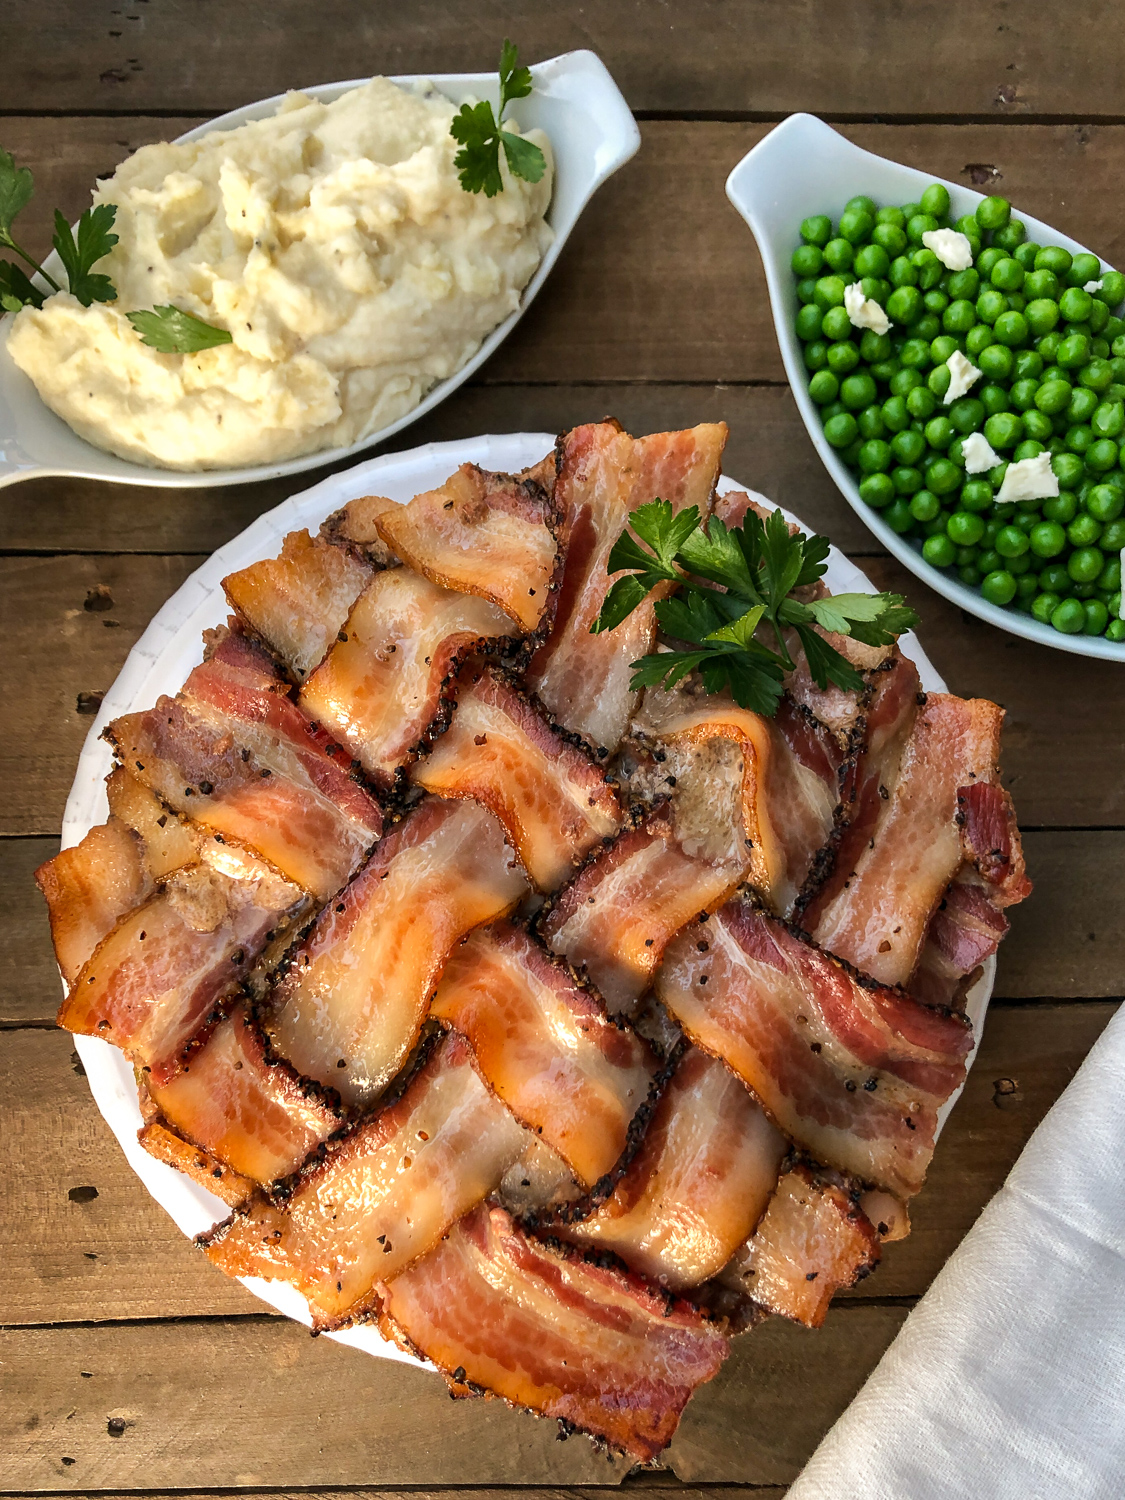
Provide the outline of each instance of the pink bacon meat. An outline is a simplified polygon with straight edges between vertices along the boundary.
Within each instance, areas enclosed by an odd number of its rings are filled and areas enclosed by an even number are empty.
[[[850,971],[741,898],[728,904],[706,921],[693,922],[670,945],[656,983],[656,993],[696,1043],[724,1059],[748,1085],[779,1128],[820,1160],[905,1198],[920,1189],[932,1153],[937,1109],[963,1080],[973,1037],[964,1018],[927,1009],[899,991],[862,985]]]
[[[539,1414],[564,1420],[645,1461],[667,1446],[693,1390],[716,1375],[728,1350],[727,1340],[684,1302],[672,1302],[634,1277],[553,1252],[521,1232],[503,1210],[481,1207],[460,1222],[433,1252],[383,1288],[381,1330],[431,1359],[458,1395],[480,1387]]]
[[[381,835],[383,817],[377,804],[351,775],[349,758],[299,710],[268,654],[242,635],[230,633],[190,676],[176,699],[161,697],[154,708],[114,720],[105,733],[125,766],[169,806],[202,826],[252,848],[290,878],[323,900],[343,886]]]
[[[432,994],[453,946],[475,927],[494,920],[514,908],[529,887],[494,817],[477,803],[426,799],[386,836],[356,880],[322,912],[308,938],[291,956],[287,972],[273,993],[277,1012],[273,1027],[278,1049],[303,1074],[335,1088],[349,1104],[363,1104],[377,1096],[403,1064],[418,1038]]]
[[[525,632],[538,629],[550,599],[557,554],[555,509],[550,495],[532,478],[489,472],[465,463],[439,488],[416,496],[406,505],[386,508],[376,522],[383,541],[410,567],[440,586],[483,597],[504,610]]]
[[[645,1043],[632,1030],[609,1021],[600,1000],[575,982],[567,966],[552,958],[521,928],[501,923],[474,932],[449,960],[433,1003],[431,1012],[469,1038],[482,1073],[516,1116],[559,1154],[588,1188],[610,1171],[624,1150],[634,1116],[647,1099],[656,1061]]]
[[[453,722],[411,774],[414,782],[445,797],[473,797],[497,815],[535,886],[544,893],[558,888],[598,843],[616,834],[623,820],[616,796],[603,774],[586,755],[549,726],[539,712],[511,684],[492,670],[463,672]]]
[[[725,423],[634,439],[612,421],[575,428],[560,439],[555,495],[563,513],[564,566],[551,634],[532,660],[527,679],[558,723],[584,736],[597,751],[613,752],[624,735],[637,696],[630,688],[631,662],[650,651],[656,627],[651,597],[614,630],[592,637],[589,632],[614,578],[606,570],[610,551],[625,528],[631,509],[660,497],[679,510],[695,504],[703,516],[709,515],[727,432]]]
[[[446,688],[462,659],[472,651],[518,635],[520,627],[496,605],[485,599],[443,588],[405,567],[378,573],[356,603],[337,642],[301,690],[301,708],[346,745],[378,787],[390,788],[399,770],[417,755],[433,725],[448,712]]]
[[[720,1271],[755,1228],[774,1190],[788,1142],[773,1126],[743,1084],[722,1062],[695,1048],[689,1048],[664,1091],[638,1151],[610,1198],[587,1219],[560,1228],[559,1232],[578,1243],[612,1250],[633,1268],[674,1292],[697,1286]]]
[[[465,1039],[450,1035],[443,1041],[397,1101],[327,1148],[325,1158],[307,1168],[284,1209],[273,1207],[261,1196],[206,1237],[207,1256],[230,1275],[251,1275],[290,1282],[309,1300],[315,1329],[338,1327],[377,1307],[376,1282],[398,1274],[437,1243],[455,1221],[482,1200],[526,1147],[527,1133],[484,1085],[474,1068],[471,1051]]]

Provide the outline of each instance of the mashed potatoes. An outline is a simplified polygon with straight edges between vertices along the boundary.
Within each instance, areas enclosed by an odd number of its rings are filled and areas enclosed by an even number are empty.
[[[491,199],[462,190],[452,160],[458,148],[448,132],[455,106],[432,87],[404,89],[378,77],[327,106],[291,93],[274,116],[188,144],[144,146],[97,189],[94,202],[116,204],[119,245],[95,268],[111,275],[119,300],[84,308],[67,293],[49,297],[41,311],[25,307],[14,320],[7,347],[46,403],[88,441],[131,460],[182,470],[258,465],[354,442],[411,411],[433,384],[461,368],[492,329],[513,311],[553,235],[543,218],[551,196],[550,144],[540,131],[528,134],[547,154],[548,170],[537,185],[510,176],[501,151],[504,191]],[[190,355],[161,354],[143,345],[124,312],[171,303],[231,332],[233,343]]]

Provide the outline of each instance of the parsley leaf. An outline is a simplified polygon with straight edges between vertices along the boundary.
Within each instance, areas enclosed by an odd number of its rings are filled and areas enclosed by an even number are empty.
[[[610,553],[608,571],[623,574],[614,581],[591,633],[614,629],[657,588],[673,584],[672,594],[653,603],[656,620],[664,634],[695,649],[658,651],[633,662],[633,690],[662,683],[670,689],[689,672],[697,669],[709,694],[727,689],[739,705],[768,717],[774,714],[784,690],[785,674],[794,669],[784,629],[795,629],[812,677],[822,689],[830,682],[850,692],[863,689],[863,677],[819,630],[850,637],[872,646],[888,645],[917,619],[898,594],[843,594],[804,602],[793,591],[816,583],[824,573],[830,546],[826,537],[790,531],[780,509],[763,519],[750,509],[740,527],[731,529],[712,516],[704,530],[695,506],[678,513],[660,499],[638,508]],[[778,646],[774,651],[757,637],[763,625],[770,625]]]
[[[31,305],[37,308],[42,306],[44,299],[43,295],[32,283],[20,267],[11,262],[0,260],[0,305],[5,311],[18,312],[23,305]]]
[[[472,193],[484,192],[486,197],[492,198],[504,188],[498,159],[501,145],[511,174],[532,183],[540,182],[546,169],[546,159],[540,148],[523,137],[501,128],[505,111],[510,101],[528,96],[533,86],[530,69],[518,66],[518,49],[505,37],[501,52],[499,72],[500,80],[499,114],[495,116],[489,101],[463,105],[450,123],[450,133],[461,147],[453,159],[463,190]]]
[[[115,205],[104,204],[85,211],[79,219],[77,241],[60,211],[56,210],[54,215],[55,231],[52,242],[65,267],[70,291],[83,306],[88,307],[94,302],[111,302],[117,299],[117,293],[110,278],[104,274],[91,272],[91,267],[118,243],[118,236],[111,232],[116,214]]]
[[[232,335],[228,330],[216,327],[172,305],[162,305],[152,310],[136,311],[125,314],[144,344],[164,353],[193,353],[218,346],[232,343]]]
[[[17,168],[11,154],[0,148],[0,245],[13,251],[46,280],[56,292],[62,289],[17,242],[11,233],[14,220],[34,195],[33,173],[27,168]],[[43,298],[21,269],[6,261],[0,263],[0,303],[6,311],[14,312],[27,303],[41,307]]]

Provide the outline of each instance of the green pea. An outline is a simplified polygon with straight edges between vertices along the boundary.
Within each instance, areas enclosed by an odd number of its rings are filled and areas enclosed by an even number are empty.
[[[947,535],[936,534],[927,538],[922,547],[922,554],[925,561],[931,565],[940,568],[947,568],[953,565],[956,550],[954,544]]]
[[[846,449],[856,440],[858,429],[855,418],[848,411],[831,417],[825,422],[824,435],[829,444],[837,449]]]
[[[1023,267],[1013,257],[1006,257],[996,262],[991,271],[989,278],[992,286],[1005,293],[1014,293],[1019,291],[1023,284],[1025,275]]]
[[[1056,303],[1061,289],[1058,277],[1048,269],[1035,269],[1026,276],[1023,288],[1024,294],[1031,300],[1043,299]]]
[[[989,286],[983,289],[977,299],[975,306],[977,318],[982,322],[993,326],[998,318],[1007,311],[1007,300],[1004,294]]]
[[[957,548],[975,546],[984,536],[984,523],[978,514],[957,510],[951,515],[947,524],[947,535]]]
[[[1049,624],[1051,620],[1051,615],[1061,601],[1058,593],[1042,592],[1037,594],[1031,606],[1031,612],[1034,618],[1044,624]]]
[[[1000,606],[1004,606],[1010,603],[1016,594],[1016,580],[1008,570],[1001,569],[988,573],[983,579],[981,585],[981,593],[988,602]]]
[[[896,396],[900,395],[908,398],[915,389],[923,385],[923,376],[915,369],[899,369],[891,378],[889,383],[891,394]]]
[[[1014,369],[1015,359],[1012,351],[1001,343],[992,343],[980,351],[976,361],[984,376],[990,380],[1006,380],[1010,378]]]
[[[1008,310],[1023,312],[1026,306],[1027,298],[1021,293],[1009,293],[1006,297],[1006,301]]]
[[[800,236],[808,244],[822,249],[828,242],[832,235],[832,227],[831,220],[825,215],[814,215],[803,220],[800,226]]]
[[[975,301],[980,289],[980,275],[972,266],[963,271],[950,273],[946,287],[950,300],[964,300]]]
[[[1067,447],[1071,453],[1084,458],[1087,451],[1094,441],[1092,430],[1088,424],[1076,424],[1067,429],[1064,438]]]
[[[868,473],[859,483],[859,492],[865,503],[876,509],[882,509],[891,504],[895,497],[894,487],[889,475],[883,472]]]
[[[1035,270],[1049,270],[1059,277],[1064,277],[1071,267],[1072,259],[1070,252],[1061,247],[1049,246],[1039,251],[1035,260]]]
[[[945,538],[945,528],[951,511],[947,509],[941,509],[934,519],[922,525],[922,535],[927,538],[932,536],[939,535]]]
[[[1101,438],[1118,438],[1125,430],[1125,405],[1119,402],[1110,402],[1106,401],[1097,405],[1089,420],[1096,437]]]
[[[860,340],[860,349],[861,357],[869,364],[877,364],[890,358],[892,350],[891,340],[888,334],[880,335],[869,329],[864,331]]]
[[[1029,325],[1023,313],[1011,309],[1002,313],[995,319],[993,330],[997,341],[1010,347],[1018,347],[1026,344],[1030,336]]]
[[[1052,460],[1052,469],[1059,482],[1061,488],[1065,490],[1074,490],[1084,477],[1084,465],[1081,459],[1072,452],[1065,452],[1057,454]]]
[[[980,323],[976,323],[965,336],[965,344],[966,352],[970,358],[975,358],[987,348],[992,347],[995,343],[994,335],[990,326]]]
[[[907,409],[911,417],[922,422],[928,420],[936,409],[937,399],[934,395],[926,386],[920,383],[906,394]]]
[[[1096,336],[1101,335],[1109,323],[1110,315],[1108,307],[1096,297],[1092,299],[1088,322],[1092,333]]]
[[[891,466],[892,456],[889,444],[879,438],[863,442],[857,457],[858,466],[863,473],[868,474],[887,471]]]
[[[881,222],[876,224],[872,232],[872,242],[884,250],[890,258],[902,255],[909,243],[903,226],[888,222]]]
[[[1107,438],[1099,438],[1092,442],[1086,452],[1085,459],[1087,469],[1095,474],[1102,474],[1113,468],[1117,464],[1119,453],[1119,446],[1114,440]]]
[[[1034,397],[1035,407],[1047,416],[1052,417],[1068,411],[1069,405],[1073,395],[1071,387],[1065,381],[1059,380],[1043,381],[1037,386]]]
[[[925,313],[912,328],[912,334],[929,342],[940,333],[941,325],[939,314]]]
[[[948,414],[950,422],[957,432],[963,436],[980,429],[984,424],[986,413],[982,401],[972,396],[964,396],[951,404]]]
[[[1120,306],[1125,299],[1125,275],[1115,271],[1104,271],[1101,276],[1102,286],[1096,295],[1109,309]]]
[[[914,249],[910,257],[919,274],[919,285],[924,291],[939,287],[946,272],[944,266],[933,251],[926,247]]]
[[[998,196],[990,196],[983,199],[975,211],[976,221],[982,230],[999,230],[1009,222],[1011,214],[1010,205],[1006,200]]]
[[[823,249],[823,253],[826,264],[835,272],[841,272],[850,271],[853,265],[854,253],[852,245],[845,238],[834,238],[828,242]]]
[[[1071,334],[1063,338],[1058,346],[1055,358],[1060,367],[1067,370],[1078,369],[1086,364],[1090,357],[1090,339],[1083,334]]]
[[[1094,582],[1082,583],[1070,582],[1070,593],[1073,598],[1081,600],[1085,600],[1094,597],[1096,590],[1096,585]]]
[[[926,382],[929,389],[936,397],[943,398],[948,390],[952,379],[951,373],[947,364],[943,363],[937,365],[930,371]]]
[[[1088,281],[1100,279],[1101,275],[1101,264],[1097,257],[1087,252],[1082,252],[1074,256],[1069,269],[1063,278],[1070,287],[1082,288]]]
[[[918,465],[926,450],[926,440],[922,433],[907,429],[896,434],[891,440],[891,446],[895,459],[899,464],[913,467]]]
[[[1116,643],[1120,643],[1125,640],[1125,620],[1118,618],[1111,618],[1105,632],[1105,638]]]
[[[1033,527],[1028,537],[1032,553],[1037,557],[1047,559],[1057,556],[1063,551],[1066,545],[1066,535],[1062,526],[1056,522],[1047,520],[1039,523]]]
[[[1016,379],[1038,379],[1042,376],[1044,369],[1044,363],[1041,356],[1034,349],[1024,348],[1015,352],[1014,374]]]
[[[875,402],[877,395],[877,384],[870,374],[865,371],[858,371],[842,381],[840,391],[840,398],[848,409],[854,412],[859,411]]]
[[[940,316],[949,305],[951,298],[943,291],[939,289],[932,289],[925,292],[923,296],[923,306],[926,312]]]
[[[1072,586],[1072,582],[1066,569],[1065,563],[1051,563],[1039,572],[1038,579],[1041,588],[1045,591],[1061,596],[1068,594]]]
[[[890,265],[890,258],[884,248],[877,244],[865,244],[855,253],[854,266],[856,273],[861,277],[871,276],[881,278],[886,276]]]
[[[1062,599],[1051,614],[1050,623],[1063,634],[1080,634],[1085,628],[1085,612],[1081,602],[1074,599]]]
[[[960,349],[960,345],[957,337],[950,334],[939,335],[929,346],[932,361],[936,364],[945,364],[953,353]]]
[[[1020,462],[1026,459],[1037,457],[1043,450],[1042,444],[1035,440],[1025,438],[1016,448],[1012,455],[1012,461]],[[1019,502],[1024,506],[1030,502]],[[1026,418],[1024,423],[1026,432]],[[1026,515],[1026,511],[1021,514]]]
[[[1100,590],[1107,593],[1120,592],[1122,571],[1120,557],[1112,557],[1107,560],[1101,573],[1096,581],[1096,587]]]
[[[836,376],[826,369],[822,369],[815,373],[809,383],[809,394],[814,403],[820,407],[836,400],[839,388],[839,384]]]
[[[898,288],[904,286],[917,286],[919,278],[918,270],[907,256],[903,255],[892,260],[888,273],[888,277],[893,287]]]
[[[908,501],[900,495],[885,511],[883,518],[893,531],[900,535],[909,531],[913,525],[913,518],[910,512]]]
[[[823,314],[819,308],[814,305],[805,305],[799,309],[795,322],[798,337],[807,342],[821,337],[823,321]]]
[[[1062,294],[1059,300],[1059,309],[1062,316],[1067,322],[1080,323],[1088,320],[1093,302],[1091,295],[1079,286],[1070,285]]]
[[[867,239],[874,227],[874,214],[863,208],[844,210],[839,223],[839,236],[848,241],[854,246],[862,243]]]
[[[924,430],[924,438],[930,448],[940,451],[947,450],[957,434],[948,417],[943,414],[939,414],[926,423]]]
[[[993,243],[1008,252],[1014,251],[1026,238],[1026,228],[1022,221],[1013,218],[993,235]]]
[[[1010,251],[1027,273],[1031,272],[1034,266],[1035,258],[1041,247],[1034,243],[1025,239]]]
[[[901,364],[899,360],[893,358],[873,364],[870,368],[870,372],[877,381],[889,384],[897,374],[901,373]]]
[[[1107,360],[1095,357],[1090,360],[1085,367],[1080,370],[1078,377],[1080,383],[1091,390],[1099,393],[1107,389],[1113,381],[1113,374],[1111,366]]]
[[[903,366],[907,368],[923,370],[927,369],[933,364],[933,358],[930,346],[924,340],[913,338],[905,342],[900,353],[900,359]]]
[[[1036,344],[1036,349],[1044,360],[1046,366],[1057,361],[1057,351],[1062,341],[1063,334],[1056,330],[1040,338]]]
[[[1103,338],[1099,337],[1091,338],[1091,351],[1093,356],[1100,359],[1108,360],[1111,352],[1109,343]]]
[[[850,338],[852,333],[852,327],[848,314],[843,306],[836,306],[830,308],[822,314],[821,334],[827,341],[837,341]]]
[[[960,508],[973,513],[984,514],[991,510],[994,496],[991,485],[985,479],[975,478],[967,481],[962,487],[960,494]]]
[[[1010,559],[1022,556],[1029,549],[1029,538],[1018,526],[1010,525],[1001,529],[995,541],[995,549],[1002,557]]]
[[[1013,448],[1021,441],[1024,435],[1023,421],[1017,414],[1009,412],[998,412],[988,417],[984,425],[984,434],[991,447],[998,453]]]
[[[935,183],[926,188],[921,196],[920,205],[923,213],[931,215],[939,219],[944,217],[949,213],[950,205],[949,193],[945,186],[939,183]]]
[[[891,477],[897,496],[909,497],[923,488],[923,476],[920,470],[914,467],[906,465],[898,465],[891,470]]]
[[[828,345],[821,340],[814,340],[805,345],[803,356],[806,367],[811,371],[817,371],[824,368],[827,363]]]
[[[893,396],[885,400],[882,407],[882,415],[885,428],[894,435],[909,427],[909,414],[905,398],[898,396]]]
[[[906,225],[906,231],[908,239],[914,246],[922,247],[924,234],[935,230],[939,227],[935,215],[923,212],[919,212],[909,218]]]
[[[990,383],[976,390],[977,397],[985,407],[986,414],[990,416],[1010,410],[1010,403],[1007,391],[1001,386]]]
[[[1084,602],[1085,620],[1084,633],[1088,635],[1101,635],[1105,630],[1109,618],[1107,608],[1101,600],[1093,599]]]
[[[1097,546],[1078,547],[1067,559],[1067,570],[1071,579],[1077,584],[1093,584],[1102,571],[1105,561],[1104,555]]]
[[[1107,484],[1099,484],[1094,487],[1087,496],[1085,501],[1086,509],[1092,518],[1103,525],[1116,521],[1125,509],[1125,495],[1118,487]]]
[[[826,351],[826,362],[830,370],[842,379],[858,366],[860,356],[857,345],[851,339],[827,345]],[[812,344],[806,348],[813,348]]]
[[[1053,430],[1052,419],[1033,407],[1023,412],[1025,431],[1028,437],[1034,439],[1041,445],[1051,438]]]
[[[896,325],[908,326],[914,323],[922,316],[923,310],[922,296],[916,286],[903,284],[896,287],[888,298],[886,308],[887,314]]]
[[[815,277],[820,274],[824,263],[824,257],[820,248],[811,244],[804,244],[795,249],[791,258],[791,268],[798,277]]]
[[[939,496],[949,494],[960,488],[963,476],[962,471],[956,464],[946,458],[937,458],[925,470],[925,486]]]
[[[1125,519],[1116,519],[1106,525],[1100,543],[1104,550],[1111,552],[1119,552],[1125,545]]]
[[[811,304],[815,302],[816,278],[804,278],[797,283],[797,293],[799,301],[803,304]]]
[[[942,327],[948,333],[960,335],[968,334],[976,322],[976,312],[972,303],[965,299],[952,301],[942,315]]]
[[[1060,314],[1058,305],[1052,300],[1045,298],[1038,298],[1027,303],[1024,314],[1031,333],[1035,338],[1040,338],[1050,333],[1058,323]]]
[[[937,496],[927,489],[921,489],[912,496],[910,503],[911,514],[915,521],[922,523],[933,521],[940,512],[940,502]]]
[[[977,566],[972,565],[958,567],[958,578],[966,587],[975,588],[980,586],[982,576]]]
[[[888,224],[903,227],[905,223],[905,218],[901,209],[894,206],[886,206],[875,210],[876,225]]]
[[[1099,404],[1097,393],[1085,388],[1079,387],[1073,391],[1068,404],[1066,412],[1068,419],[1073,423],[1084,423],[1090,421]]]
[[[880,404],[872,404],[860,411],[857,415],[857,425],[860,437],[865,440],[882,437],[885,431],[882,416]]]
[[[1010,389],[1009,395],[1012,407],[1017,411],[1022,413],[1034,405],[1036,395],[1039,389],[1039,383],[1034,380],[1017,380]]]

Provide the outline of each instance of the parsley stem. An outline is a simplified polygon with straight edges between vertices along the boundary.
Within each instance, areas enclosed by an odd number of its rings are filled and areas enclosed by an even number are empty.
[[[8,231],[0,229],[0,244],[13,251],[45,279],[57,293],[63,290],[56,281],[13,239]]]

